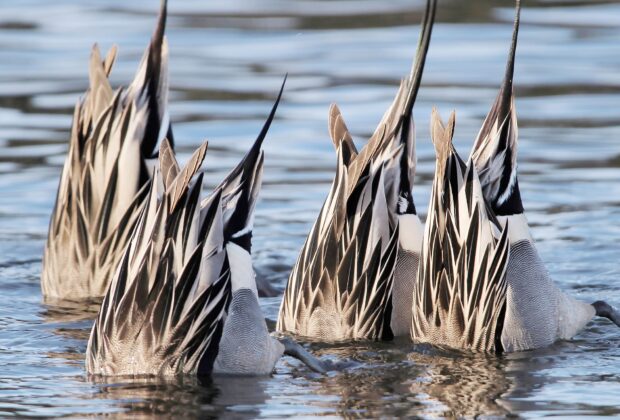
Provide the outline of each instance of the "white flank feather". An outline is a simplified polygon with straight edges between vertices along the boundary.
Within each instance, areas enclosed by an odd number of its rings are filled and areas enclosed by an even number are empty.
[[[232,291],[234,292],[241,289],[249,289],[258,297],[255,279],[255,273],[252,264],[251,255],[245,250],[236,244],[234,243],[227,243],[226,248],[231,268],[231,281]]]

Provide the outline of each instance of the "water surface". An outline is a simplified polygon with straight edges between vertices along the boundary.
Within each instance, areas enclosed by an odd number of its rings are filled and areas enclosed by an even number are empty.
[[[47,306],[43,303],[39,283],[42,251],[61,167],[66,151],[73,106],[87,85],[87,61],[94,41],[106,49],[116,42],[121,47],[112,79],[115,85],[129,81],[153,28],[158,1],[2,0],[0,12],[0,416],[83,416],[108,414],[253,417],[325,416],[346,417],[410,416],[433,417],[489,416],[620,416],[620,330],[603,320],[594,321],[577,338],[542,350],[496,357],[451,353],[402,341],[394,343],[310,344],[313,351],[328,359],[355,361],[348,369],[323,377],[310,373],[292,359],[284,358],[269,378],[194,380],[128,379],[90,380],[83,374],[83,356],[96,305]],[[254,259],[258,275],[282,292],[290,269],[328,191],[335,165],[335,154],[325,126],[329,103],[337,101],[359,145],[370,135],[397,90],[398,80],[407,73],[414,53],[423,1],[339,0],[170,0],[169,30],[172,119],[182,161],[206,138],[211,142],[205,167],[209,186],[216,185],[240,158],[257,134],[286,71],[290,74],[284,97],[267,141],[264,185],[256,216]],[[527,213],[543,259],[561,287],[587,302],[601,297],[620,307],[620,1],[526,1],[515,74],[520,133],[520,182]],[[442,0],[416,110],[419,165],[414,194],[418,209],[425,214],[435,158],[427,131],[431,108],[435,104],[446,118],[451,109],[457,109],[456,146],[465,157],[501,82],[511,32],[512,2],[497,0],[459,1]],[[261,301],[268,319],[276,320],[280,295]]]

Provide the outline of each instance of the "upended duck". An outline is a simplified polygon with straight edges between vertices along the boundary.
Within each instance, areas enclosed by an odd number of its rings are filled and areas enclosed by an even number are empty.
[[[47,298],[82,299],[103,296],[119,262],[148,194],[147,185],[153,177],[152,165],[157,161],[156,148],[165,136],[173,142],[167,107],[168,87],[168,48],[164,34],[166,18],[166,2],[162,1],[158,23],[133,81],[126,89],[120,88],[113,92],[108,78],[116,56],[116,47],[112,48],[103,61],[97,45],[93,47],[89,68],[90,87],[75,108],[68,155],[63,168],[44,252],[41,281],[43,295]]]
[[[436,0],[428,0],[423,20],[417,53],[409,77],[402,81],[396,97],[369,141],[359,153],[337,105],[331,105],[329,116],[329,132],[338,154],[336,175],[327,198],[290,275],[278,317],[277,330],[328,341],[352,339],[388,339],[396,335],[408,335],[411,316],[411,296],[417,268],[423,230],[412,197],[416,158],[412,111],[420,84],[435,15]]]
[[[574,299],[560,289],[552,280],[536,250],[524,212],[518,182],[516,161],[518,132],[513,90],[514,64],[519,24],[520,4],[517,0],[514,29],[505,77],[498,95],[479,133],[467,165],[462,162],[450,144],[455,122],[453,117],[445,130],[435,113],[433,117],[432,132],[437,154],[437,165],[422,254],[422,260],[414,302],[414,316],[412,320],[412,337],[415,341],[483,351],[520,351],[547,346],[558,340],[570,339],[586,326],[595,315],[607,318],[620,327],[620,314],[606,302],[598,301],[592,304]]]
[[[501,223],[508,226],[508,235],[510,242],[510,256],[507,269],[507,299],[503,333],[501,339],[503,348],[507,351],[516,351],[546,346],[560,339],[569,339],[580,331],[595,315],[607,318],[620,326],[620,314],[606,302],[598,301],[592,304],[574,299],[564,292],[553,282],[536,249],[524,211],[518,183],[517,164],[518,131],[513,88],[514,65],[519,25],[520,1],[517,1],[514,31],[504,79],[496,100],[483,125],[472,150],[471,157],[478,171],[484,196]]]
[[[432,111],[431,134],[436,152],[436,167],[421,255],[421,262],[413,297],[411,335],[414,342],[426,342],[437,345],[481,351],[491,351],[497,348],[497,335],[501,330],[506,294],[506,270],[510,251],[507,230],[502,228],[485,202],[475,166],[469,161],[466,165],[457,154],[452,144],[455,122],[455,113],[451,114],[448,124],[444,126],[437,111]]]
[[[306,352],[302,347],[287,339],[280,341],[270,336],[259,305],[251,254],[253,213],[261,185],[263,158],[261,145],[274,116],[282,90],[254,145],[239,164],[207,198],[200,200],[203,174],[197,175],[207,150],[206,142],[193,155],[187,165],[181,171],[167,140],[162,145],[159,158],[163,183],[150,182],[147,200],[129,244],[122,257],[91,332],[87,348],[86,371],[94,375],[172,375],[181,374],[204,375],[213,374],[260,375],[271,373],[278,359],[285,353],[298,357],[318,372],[323,370],[321,363]]]

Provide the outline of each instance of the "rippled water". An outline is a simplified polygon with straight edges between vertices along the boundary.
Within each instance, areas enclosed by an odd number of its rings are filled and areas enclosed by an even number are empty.
[[[353,360],[355,365],[326,377],[310,374],[294,360],[283,359],[270,378],[194,380],[120,379],[92,382],[83,375],[83,356],[96,305],[56,307],[43,305],[39,284],[42,249],[68,137],[72,107],[87,84],[87,61],[93,41],[107,48],[114,42],[120,45],[120,55],[112,78],[116,85],[129,81],[153,27],[158,1],[1,0],[0,17],[0,414],[33,416],[110,414],[263,417],[323,415],[353,417],[400,416],[543,416],[620,415],[620,329],[598,319],[573,340],[543,350],[496,357],[449,353],[407,343],[310,344],[321,357]],[[257,212],[254,255],[257,272],[281,293],[291,266],[327,192],[336,160],[326,129],[327,109],[331,101],[337,101],[359,142],[368,137],[394,95],[399,78],[407,73],[415,46],[423,1],[339,0],[170,0],[171,111],[182,160],[206,137],[211,141],[206,167],[211,186],[236,163],[257,133],[286,71],[290,74],[284,98],[266,144],[265,182]],[[539,250],[556,280],[574,295],[589,301],[601,297],[620,306],[620,1],[532,0],[525,2],[515,78],[520,128],[520,185]],[[419,170],[414,192],[419,210],[426,211],[434,160],[427,127],[432,104],[444,112],[457,108],[457,147],[465,157],[501,80],[513,13],[511,1],[442,1],[415,115],[418,128]],[[279,296],[262,299],[267,317],[275,321],[279,302]]]

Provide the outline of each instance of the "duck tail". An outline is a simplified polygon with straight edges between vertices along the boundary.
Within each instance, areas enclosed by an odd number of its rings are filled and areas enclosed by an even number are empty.
[[[520,20],[521,2],[517,0],[511,45],[508,56],[504,79],[494,103],[483,124],[474,145],[471,156],[476,165],[485,196],[495,212],[499,215],[508,215],[522,213],[523,209],[517,178],[517,157],[518,131],[514,100],[513,83],[515,60]]]
[[[431,130],[437,156],[437,163],[418,275],[418,285],[414,291],[412,338],[416,341],[457,348],[481,351],[497,351],[501,349],[498,338],[502,327],[506,289],[505,275],[509,250],[507,228],[502,231],[492,214],[488,212],[475,167],[471,161],[465,165],[452,146],[455,116],[453,112],[446,127],[435,110]]]
[[[187,165],[174,176],[174,172],[178,167],[166,140],[160,158],[168,174],[162,177],[165,187],[162,192],[157,182],[151,182],[149,195],[129,244],[124,252],[119,267],[114,276],[92,330],[88,344],[86,367],[90,374],[116,375],[131,374],[205,374],[211,371],[221,335],[224,314],[230,298],[230,268],[222,243],[212,249],[205,246],[214,235],[212,231],[219,229],[221,239],[223,227],[221,211],[210,212],[210,218],[201,218],[200,196],[203,174],[197,174],[206,153],[206,142],[195,152]],[[217,210],[221,205],[220,200],[212,200],[213,207]],[[206,280],[203,273],[212,273]],[[203,230],[203,223],[208,223],[208,228]]]
[[[348,167],[350,163],[354,160],[358,153],[357,149],[339,108],[334,102],[330,107],[328,119],[328,127],[329,133],[335,148],[338,151],[341,147],[343,151],[343,163]]]
[[[134,80],[128,89],[113,92],[108,79],[116,56],[116,47],[112,47],[103,60],[97,44],[93,46],[89,67],[90,86],[85,96],[75,108],[69,152],[61,178],[47,242],[42,273],[42,287],[44,294],[64,298],[85,298],[103,295],[137,220],[137,210],[142,206],[153,172],[145,159],[152,157],[155,145],[168,133],[172,143],[167,114],[167,48],[163,34],[166,15],[166,4],[164,0],[157,27]],[[66,255],[73,256],[68,264]]]
[[[251,248],[251,238],[253,226],[253,213],[261,186],[263,158],[262,144],[272,123],[283,92],[287,77],[285,76],[277,97],[267,118],[256,140],[241,162],[233,169],[222,183],[218,186],[217,190],[221,190],[224,209],[225,233],[225,240],[235,242],[250,254]]]
[[[406,119],[410,119],[421,81],[422,76],[424,69],[427,53],[429,48],[436,11],[437,0],[427,0],[426,7],[421,26],[421,31],[416,54],[412,67],[408,83],[408,92],[406,98],[403,115]]]

